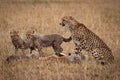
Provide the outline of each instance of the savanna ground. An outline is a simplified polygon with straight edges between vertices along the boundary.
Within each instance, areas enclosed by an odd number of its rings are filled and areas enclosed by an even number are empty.
[[[1,0],[0,3],[0,80],[120,80],[120,0],[67,0],[55,0],[57,1],[51,0]],[[70,33],[68,29],[64,29],[59,25],[60,21],[61,18],[66,15],[70,15],[74,17],[80,22],[84,23],[87,27],[103,39],[110,48],[112,49],[115,60],[114,64],[112,64],[108,66],[102,66],[98,64],[96,64],[93,58],[89,55],[91,57],[89,61],[84,61],[80,63],[68,63],[68,62],[56,59],[52,59],[48,61],[41,61],[38,59],[26,59],[18,61],[15,61],[9,64],[6,63],[5,60],[10,55],[14,54],[14,48],[11,42],[10,36],[9,32],[14,29],[15,30],[19,30],[22,37],[25,37],[25,32],[28,30],[33,29],[42,34],[51,34],[56,33],[64,36],[65,37],[69,37]],[[62,46],[64,49],[64,53],[68,54],[66,53],[73,51],[74,46],[73,42],[69,42],[71,43],[63,43]],[[42,55],[47,56],[55,53],[54,52],[51,48],[46,48],[44,49],[43,50],[44,54]],[[28,50],[26,50],[26,54],[30,54]],[[18,54],[22,54],[21,50]],[[87,54],[87,52],[83,51],[83,53]]]

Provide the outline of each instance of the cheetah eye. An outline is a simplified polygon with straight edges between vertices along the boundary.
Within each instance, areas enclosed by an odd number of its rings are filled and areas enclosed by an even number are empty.
[[[72,53],[68,53],[69,57],[71,54]]]
[[[75,52],[75,54],[78,54],[78,52]]]

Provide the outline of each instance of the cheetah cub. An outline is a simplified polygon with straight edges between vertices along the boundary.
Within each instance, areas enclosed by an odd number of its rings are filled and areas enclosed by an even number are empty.
[[[23,55],[24,53],[25,55],[24,50],[29,48],[30,49],[30,53],[32,53],[32,50],[35,50],[33,46],[31,45],[33,45],[31,41],[27,39],[22,39],[19,34],[19,31],[14,30],[10,32],[10,36],[13,44],[15,48],[15,54],[17,54],[19,48],[20,49],[21,49],[23,53]]]
[[[55,52],[56,55],[59,56],[64,56],[62,55],[63,47],[62,49],[61,45],[63,42],[67,42],[71,41],[71,37],[67,38],[62,37],[62,36],[57,34],[43,35],[39,34],[35,34],[35,31],[27,31],[26,34],[27,39],[31,40],[33,42],[33,46],[38,49],[38,50],[41,55],[41,49],[47,47],[52,47]]]

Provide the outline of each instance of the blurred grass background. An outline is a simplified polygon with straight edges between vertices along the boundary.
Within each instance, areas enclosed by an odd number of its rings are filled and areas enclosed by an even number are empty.
[[[119,80],[120,78],[120,1],[118,0],[0,0],[0,80]],[[109,66],[105,66],[97,65],[94,60],[95,59],[90,59],[90,61],[85,61],[81,63],[77,64],[78,63],[69,63],[62,61],[54,59],[54,60],[45,61],[41,61],[37,59],[36,59],[17,61],[10,64],[5,63],[5,59],[9,56],[13,54],[14,54],[14,48],[11,42],[9,32],[14,29],[20,31],[20,35],[25,38],[25,32],[28,30],[33,29],[42,34],[51,34],[56,33],[61,35],[65,37],[69,37],[70,33],[68,29],[63,29],[59,24],[61,20],[61,18],[66,15],[70,15],[74,17],[80,22],[83,23],[91,30],[104,40],[107,45],[111,48],[115,57],[115,64],[113,64],[108,67]],[[69,42],[71,43],[63,43],[62,46],[66,54],[69,52],[73,51],[74,46],[73,42]],[[54,54],[54,51],[50,48],[46,48],[42,50],[45,52],[45,56],[52,54]],[[26,54],[30,54],[28,50],[26,50]],[[87,52],[83,51],[83,53],[87,54]],[[19,53],[22,54],[21,50]]]

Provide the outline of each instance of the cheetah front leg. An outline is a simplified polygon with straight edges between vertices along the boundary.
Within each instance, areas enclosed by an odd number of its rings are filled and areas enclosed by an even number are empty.
[[[74,52],[77,54],[82,55],[81,51],[83,50],[81,49],[84,49],[86,42],[86,38],[82,32],[81,35],[77,36],[78,35],[75,35],[71,38],[73,38],[73,42],[75,43],[75,47]]]
[[[63,55],[59,53],[62,53],[63,49],[60,45],[60,44],[54,42],[54,44],[52,46],[54,50],[56,55],[60,56],[64,56]]]
[[[82,55],[82,51],[81,53],[82,49],[84,49],[86,41],[87,40],[81,39],[78,41],[74,41],[75,45],[74,53],[75,52],[77,54]]]
[[[15,54],[19,53],[18,52],[18,48],[15,47]]]
[[[74,49],[75,54],[81,54],[82,49],[80,48],[81,47],[76,45]]]
[[[38,40],[40,39],[35,39],[37,40],[33,41],[34,43],[33,42],[34,49],[37,48],[40,56],[41,56],[42,50],[42,42]]]
[[[36,47],[38,48],[39,55],[41,56],[42,52],[42,47],[40,46]]]

